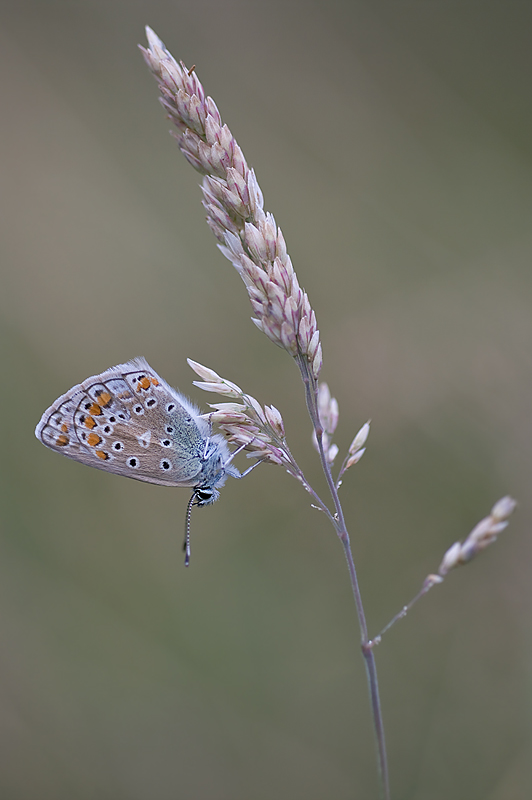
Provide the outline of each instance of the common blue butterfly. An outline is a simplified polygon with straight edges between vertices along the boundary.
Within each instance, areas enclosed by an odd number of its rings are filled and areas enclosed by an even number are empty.
[[[186,561],[188,565],[190,554],[188,522],[192,505],[204,506],[213,503],[218,497],[227,475],[240,478],[239,470],[231,463],[233,456],[221,434],[212,435],[210,423],[201,417],[199,409],[162,379],[143,358],[136,358],[87,379],[61,396],[44,413],[34,432],[38,439],[47,447],[79,462],[116,474],[159,485],[193,487],[193,493],[187,510]]]

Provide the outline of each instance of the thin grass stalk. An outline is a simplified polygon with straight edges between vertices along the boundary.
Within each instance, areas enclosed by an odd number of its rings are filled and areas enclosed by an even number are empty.
[[[222,119],[213,99],[207,96],[194,70],[177,63],[156,35],[147,28],[149,49],[141,48],[147,63],[159,85],[165,110],[177,129],[176,137],[180,148],[191,165],[203,175],[202,189],[208,224],[218,241],[220,250],[233,265],[245,284],[254,313],[253,322],[267,337],[295,359],[304,383],[306,403],[314,431],[314,440],[333,503],[331,508],[323,502],[307,481],[290,452],[280,412],[273,406],[262,406],[235,384],[222,378],[211,369],[189,360],[190,365],[203,380],[195,384],[206,391],[213,391],[239,402],[214,404],[215,411],[209,415],[237,448],[246,449],[249,457],[282,466],[301,483],[331,522],[343,545],[359,622],[376,744],[381,798],[389,800],[390,794],[385,741],[375,659],[373,649],[387,630],[406,614],[411,607],[434,586],[442,582],[450,570],[468,563],[493,542],[506,527],[516,504],[512,498],[505,496],[493,506],[489,515],[478,523],[463,542],[455,542],[446,552],[436,574],[427,576],[421,590],[385,627],[373,640],[369,640],[366,620],[348,533],[338,493],[344,473],[362,458],[369,431],[369,421],[362,426],[353,440],[335,481],[330,470],[340,448],[331,441],[338,421],[338,404],[326,383],[317,384],[322,362],[322,350],[316,317],[306,293],[299,285],[282,233],[272,214],[264,210],[262,193],[254,172],[247,164],[241,149]]]
[[[287,351],[297,362],[304,382],[306,402],[316,437],[316,444],[333,502],[335,514],[321,502],[295,463],[287,445],[279,412],[271,407],[268,411],[232,383],[224,380],[213,371],[198,364],[190,365],[207,381],[198,385],[208,391],[217,391],[240,401],[237,408],[221,408],[213,415],[234,444],[243,446],[258,459],[281,464],[304,485],[330,519],[344,547],[359,621],[377,744],[381,794],[384,800],[389,798],[388,777],[383,729],[374,656],[367,646],[367,626],[348,534],[331,467],[338,448],[328,442],[326,449],[318,399],[318,378],[322,364],[322,350],[316,317],[306,293],[300,286],[287,251],[283,235],[273,216],[264,210],[262,193],[253,170],[248,167],[242,151],[221,116],[213,100],[207,96],[194,70],[178,64],[155,33],[147,27],[149,49],[141,48],[145,59],[160,88],[162,105],[177,129],[176,137],[181,150],[191,165],[203,175],[202,187],[208,224],[218,241],[221,252],[231,261],[246,286],[255,316],[253,322],[276,344]],[[325,418],[327,438],[333,433],[337,420],[337,403],[329,397]]]
[[[362,654],[364,658],[376,747],[381,797],[385,800],[390,800],[390,787],[385,736],[375,657],[368,636],[367,623],[348,533],[336,483],[331,472],[331,468],[323,446],[323,429],[319,416],[317,401],[317,381],[311,373],[306,359],[296,357],[305,388],[306,403],[316,436],[321,465],[326,479],[336,512],[332,520],[338,536],[342,543],[347,564],[360,629]]]

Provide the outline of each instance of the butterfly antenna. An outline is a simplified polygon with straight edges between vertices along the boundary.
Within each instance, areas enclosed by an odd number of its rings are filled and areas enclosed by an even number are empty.
[[[183,546],[183,550],[185,553],[185,566],[188,567],[190,562],[190,557],[191,553],[190,546],[190,523],[192,507],[196,496],[194,492],[191,497],[187,506],[186,517],[185,532],[185,536]]]

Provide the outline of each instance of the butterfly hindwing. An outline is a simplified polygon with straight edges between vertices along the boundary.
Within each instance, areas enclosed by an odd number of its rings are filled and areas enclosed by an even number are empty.
[[[198,417],[199,412],[189,401],[173,389],[140,357],[89,378],[59,398],[43,415],[36,429],[36,435],[46,446],[82,463],[114,473],[157,484],[173,486],[195,486],[201,478],[202,464],[210,432],[208,423]]]

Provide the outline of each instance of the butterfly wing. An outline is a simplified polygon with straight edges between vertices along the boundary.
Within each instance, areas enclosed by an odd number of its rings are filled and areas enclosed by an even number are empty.
[[[201,480],[202,462],[209,434],[209,425],[199,417],[197,409],[159,377],[144,359],[138,358],[109,369],[100,375],[92,376],[63,395],[44,413],[35,431],[37,437],[44,445],[77,461],[113,473],[156,484],[171,486],[194,486]]]

